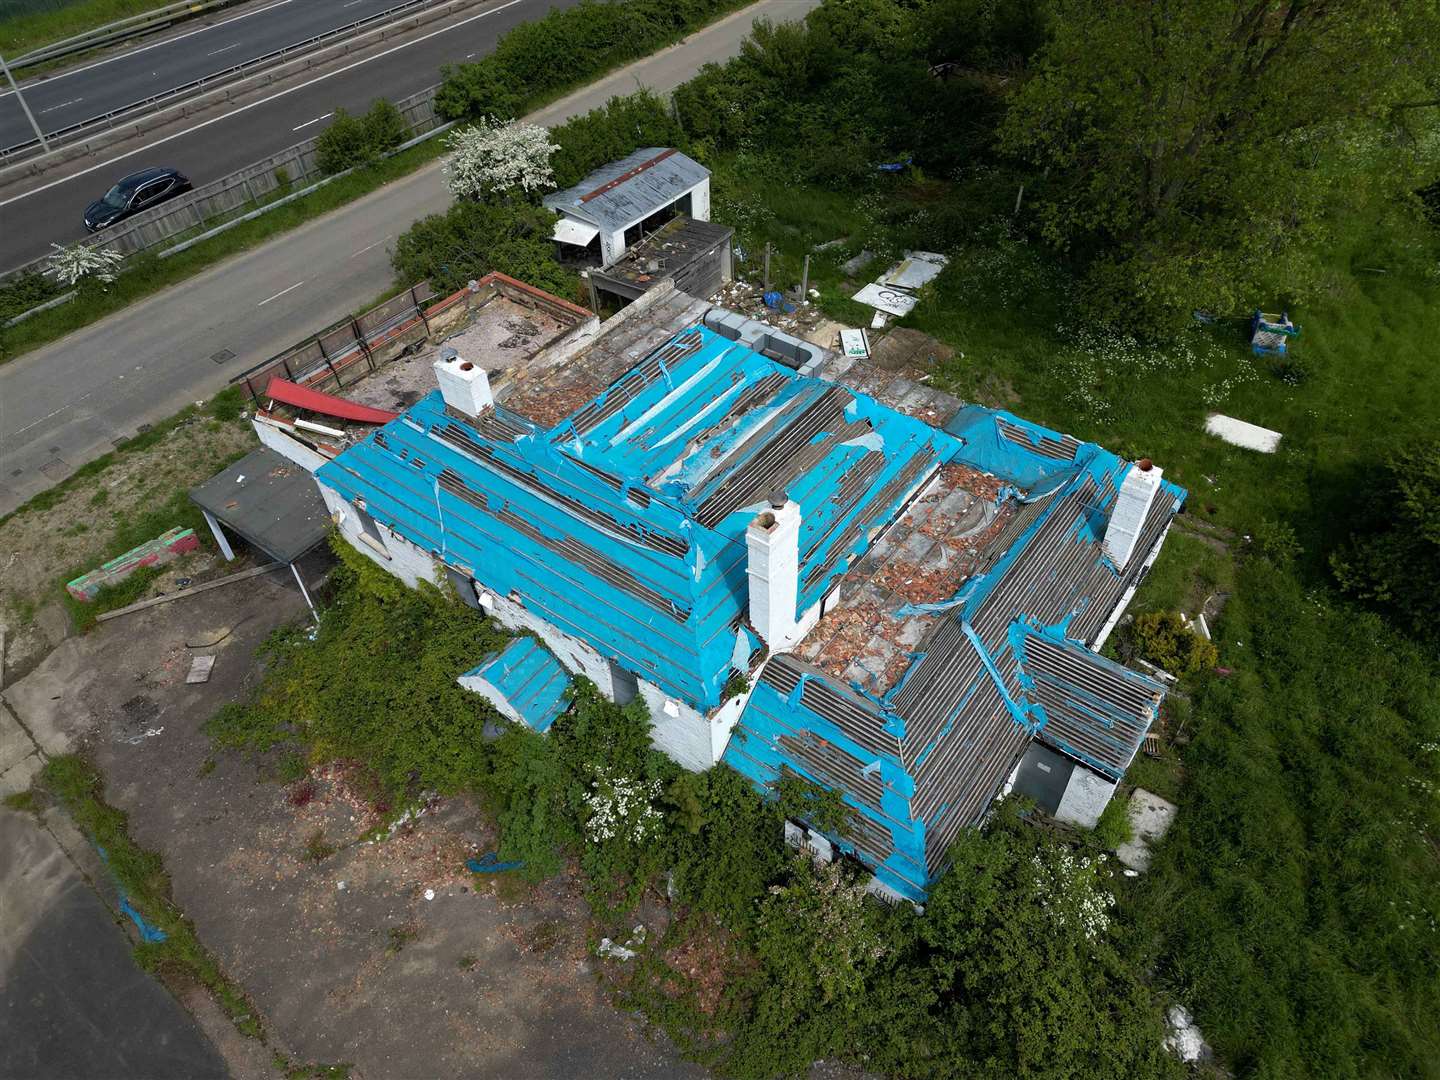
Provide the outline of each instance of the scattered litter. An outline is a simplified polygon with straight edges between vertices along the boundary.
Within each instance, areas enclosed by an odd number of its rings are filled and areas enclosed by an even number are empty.
[[[821,294],[819,290],[815,288],[810,288],[807,293],[811,299],[819,299]]]
[[[1205,430],[1232,445],[1265,453],[1275,453],[1283,436],[1281,433],[1218,413],[1212,413],[1207,416]]]
[[[426,888],[423,894],[426,901],[433,901],[436,895],[436,894],[433,888]]]
[[[496,852],[489,852],[477,859],[473,858],[466,861],[465,865],[467,869],[475,873],[499,873],[514,870],[523,867],[523,861],[516,861],[500,862]]]
[[[888,324],[887,316],[882,312],[877,310],[873,316],[870,325],[871,329],[882,329]]]
[[[1129,868],[1124,868],[1122,872],[1125,877],[1134,878],[1139,876],[1139,872]]]
[[[1169,1031],[1164,1040],[1164,1047],[1173,1052],[1183,1061],[1190,1064],[1206,1060],[1211,1056],[1211,1051],[1188,1011],[1183,1006],[1173,1005],[1167,1011],[1166,1018]]]
[[[624,961],[628,961],[634,959],[636,955],[635,951],[615,944],[609,937],[603,937],[599,943],[598,950],[601,955]]]
[[[773,310],[780,310],[782,303],[782,293],[778,291],[773,290],[763,293],[763,301],[767,307]]]
[[[1286,312],[1278,315],[1264,313],[1258,310],[1254,313],[1251,323],[1251,339],[1252,351],[1257,355],[1286,355],[1288,348],[1288,338],[1299,333],[1299,328],[1295,326]]]
[[[877,280],[876,284],[898,288],[913,292],[936,278],[948,263],[948,257],[937,253],[922,251],[912,251],[906,253],[904,258]]]
[[[348,883],[344,880],[337,881],[337,891],[347,891]]]
[[[216,658],[213,654],[209,655],[195,656],[192,660],[191,665],[185,681],[188,684],[196,684],[205,683],[209,681]]]
[[[637,924],[633,929],[630,937],[624,946],[617,944],[607,937],[601,939],[597,950],[601,955],[624,961],[629,961],[637,955],[636,950],[645,943],[647,936],[646,927],[642,924]]]

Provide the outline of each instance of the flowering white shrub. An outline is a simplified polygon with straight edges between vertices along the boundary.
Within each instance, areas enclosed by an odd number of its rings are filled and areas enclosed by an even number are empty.
[[[81,241],[67,247],[51,243],[56,252],[51,258],[48,272],[68,287],[74,287],[85,277],[92,277],[101,282],[109,283],[114,281],[118,272],[117,267],[124,257],[112,249],[88,246]]]
[[[584,800],[590,813],[585,826],[587,835],[592,842],[601,843],[618,837],[639,845],[654,836],[662,822],[662,813],[651,804],[661,794],[661,784],[657,779],[649,782],[612,774],[597,768],[590,792]]]
[[[520,121],[501,122],[486,117],[473,126],[456,131],[447,137],[446,144],[452,152],[444,166],[448,184],[456,197],[477,198],[486,193],[502,193],[518,188],[528,195],[553,185],[553,171],[549,158],[559,148],[550,142],[546,128]]]
[[[1094,941],[1108,929],[1110,922],[1109,909],[1116,903],[1115,898],[1100,882],[1100,871],[1108,856],[1103,853],[1096,858],[1076,857],[1071,851],[1062,849],[1047,859],[1036,853],[1031,860],[1037,896],[1042,908],[1060,929],[1080,932],[1087,940]]]

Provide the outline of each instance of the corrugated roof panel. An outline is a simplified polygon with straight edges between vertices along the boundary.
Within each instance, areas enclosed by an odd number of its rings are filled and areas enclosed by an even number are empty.
[[[590,174],[574,187],[548,195],[542,200],[546,207],[593,223],[603,229],[614,230],[625,228],[665,207],[710,176],[709,170],[677,150],[655,147],[639,149],[623,159],[608,164]]]
[[[533,637],[522,635],[512,640],[504,649],[466,674],[482,678],[491,685],[533,730],[544,733],[567,708],[566,693],[572,680],[550,651]]]

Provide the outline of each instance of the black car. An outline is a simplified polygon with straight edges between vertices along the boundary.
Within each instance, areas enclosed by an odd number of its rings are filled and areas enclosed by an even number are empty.
[[[150,168],[126,176],[117,183],[100,199],[90,204],[84,213],[84,225],[88,231],[95,232],[193,189],[190,180],[174,168]]]

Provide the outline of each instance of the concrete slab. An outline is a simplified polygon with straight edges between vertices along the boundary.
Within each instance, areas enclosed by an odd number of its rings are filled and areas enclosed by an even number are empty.
[[[0,773],[0,798],[28,790],[43,767],[44,762],[38,753],[33,753],[22,759]]]
[[[1147,790],[1137,788],[1132,795],[1127,812],[1133,835],[1133,839],[1117,848],[1117,856],[1122,864],[1141,873],[1147,869],[1150,861],[1152,844],[1162,838],[1172,823],[1177,810],[1175,805]]]
[[[0,894],[4,898],[5,932],[0,937],[0,1077],[44,1077],[48,1080],[116,1076],[183,1080],[229,1076],[225,1063],[187,1013],[164,988],[134,965],[129,940],[53,838],[31,815],[0,810]]]

